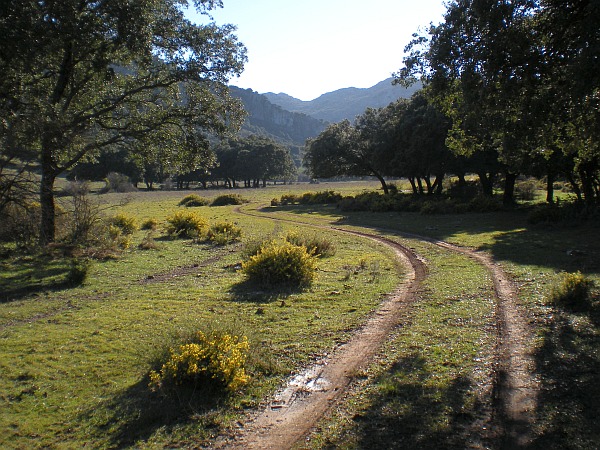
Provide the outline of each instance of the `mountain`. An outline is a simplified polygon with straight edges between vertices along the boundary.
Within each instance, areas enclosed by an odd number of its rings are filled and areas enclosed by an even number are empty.
[[[241,131],[241,135],[256,134],[270,137],[289,146],[303,146],[307,139],[319,135],[326,125],[323,121],[299,112],[291,112],[270,102],[268,98],[249,89],[243,89],[230,85],[230,92],[232,96],[241,100],[248,114]]]
[[[388,78],[369,88],[346,88],[327,93],[311,101],[302,101],[284,93],[275,94],[271,92],[263,94],[271,103],[291,112],[302,113],[317,119],[332,123],[347,119],[351,121],[364,112],[367,107],[376,108],[383,107],[400,98],[410,98],[414,92],[420,89],[420,85],[415,85],[408,88],[404,88],[398,85],[392,85],[392,78]]]

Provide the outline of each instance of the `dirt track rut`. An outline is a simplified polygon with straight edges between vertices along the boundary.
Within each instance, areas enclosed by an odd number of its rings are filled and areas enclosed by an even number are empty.
[[[419,285],[426,278],[426,267],[419,257],[410,249],[392,240],[376,235],[329,227],[306,224],[312,227],[334,229],[338,232],[349,233],[377,241],[394,249],[398,258],[406,268],[405,280],[389,295],[376,312],[348,343],[341,346],[328,359],[318,362],[288,382],[286,386],[274,396],[267,406],[237,432],[217,442],[215,448],[250,449],[288,449],[304,438],[317,423],[328,412],[347,389],[354,374],[361,368],[366,367],[394,328],[407,320],[409,307],[415,300]],[[517,308],[517,290],[505,272],[486,254],[422,236],[400,233],[394,230],[388,232],[407,238],[419,239],[449,250],[467,255],[486,267],[493,277],[496,296],[496,317],[498,328],[495,370],[493,382],[494,407],[492,423],[494,438],[499,448],[524,448],[532,438],[531,430],[535,414],[537,387],[532,377],[533,361],[527,350],[527,343],[530,339],[527,321]],[[239,213],[264,217],[266,215],[248,213],[238,209]],[[271,216],[273,220],[289,221]]]

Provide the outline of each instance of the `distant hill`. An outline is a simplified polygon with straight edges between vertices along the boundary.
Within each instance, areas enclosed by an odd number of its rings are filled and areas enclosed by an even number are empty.
[[[410,98],[414,92],[420,89],[420,85],[415,85],[408,88],[404,88],[398,85],[392,85],[392,77],[369,88],[346,88],[327,93],[311,101],[302,101],[284,93],[275,94],[271,92],[263,94],[270,102],[292,112],[305,114],[314,118],[333,123],[346,119],[352,121],[369,107],[374,108],[383,107],[400,98]]]
[[[307,139],[319,135],[326,125],[323,121],[298,112],[291,112],[269,101],[268,98],[249,89],[243,89],[230,85],[230,92],[233,97],[241,99],[248,114],[241,131],[241,135],[257,134],[270,137],[289,146],[303,146]]]

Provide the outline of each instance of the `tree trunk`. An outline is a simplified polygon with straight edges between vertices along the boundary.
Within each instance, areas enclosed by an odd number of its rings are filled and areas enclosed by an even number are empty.
[[[414,177],[409,177],[408,179],[411,185],[413,192],[414,195],[418,194],[418,192]]]
[[[478,176],[482,187],[483,195],[487,197],[492,197],[493,195],[493,185],[492,178],[493,178],[491,174],[489,175],[484,172],[480,172],[482,173],[478,173]]]
[[[418,193],[423,196],[424,192],[422,181],[420,177],[416,177],[416,179],[418,187]]]
[[[581,190],[578,184],[571,173],[570,172],[566,174],[566,176],[569,182],[570,183],[574,193],[575,193],[579,202],[583,201]]]
[[[587,204],[593,204],[595,197],[595,193],[593,185],[593,177],[589,175],[588,171],[583,168],[579,170],[579,175],[581,182],[584,199]]]
[[[546,202],[550,204],[554,204],[554,190],[553,186],[554,182],[554,175],[549,171],[547,175],[546,194]]]
[[[437,175],[436,174],[436,178],[433,187],[434,190],[437,195],[441,195],[443,190],[443,181],[445,176],[444,173],[442,173]]]
[[[433,193],[433,188],[429,175],[425,176],[423,178],[427,187],[427,194],[430,195]]]
[[[373,174],[380,182],[385,195],[388,195],[389,193],[389,189],[384,178],[378,173],[373,171]]]
[[[52,166],[50,150],[42,149],[42,172],[40,192],[41,218],[39,242],[41,246],[55,241],[55,210],[54,195],[53,191],[56,175],[55,171]]]
[[[505,175],[505,180],[503,198],[503,205],[508,206],[513,205],[515,202],[514,198],[515,184],[517,178],[517,174],[507,173]]]

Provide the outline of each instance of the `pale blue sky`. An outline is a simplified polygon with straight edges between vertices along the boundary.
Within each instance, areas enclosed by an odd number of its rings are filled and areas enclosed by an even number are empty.
[[[247,47],[249,60],[241,77],[232,79],[231,84],[261,92],[283,92],[303,100],[311,100],[326,92],[346,87],[369,87],[389,77],[401,67],[404,46],[409,42],[413,33],[428,26],[430,22],[439,23],[445,8],[442,0],[295,0],[223,0],[224,8],[213,11],[212,15],[218,24],[230,23],[238,26],[237,37]]]

